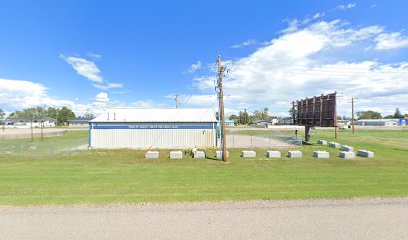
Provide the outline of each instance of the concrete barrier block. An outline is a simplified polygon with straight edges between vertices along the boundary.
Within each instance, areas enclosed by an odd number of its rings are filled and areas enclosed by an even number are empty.
[[[279,151],[267,151],[267,157],[270,158],[280,158],[281,156],[281,152]]]
[[[356,157],[354,156],[356,156],[354,152],[346,151],[341,151],[339,154],[340,158],[351,159]]]
[[[147,153],[146,151],[145,158],[148,159],[155,159],[159,157],[159,152],[155,151],[148,151]]]
[[[338,143],[334,142],[330,142],[329,145],[329,147],[335,148],[339,148],[342,146]]]
[[[297,151],[288,151],[288,157],[291,158],[301,158],[302,156],[302,152],[300,151],[295,150]]]
[[[216,158],[221,158],[222,153],[223,152],[219,150],[217,151],[216,152]],[[229,153],[227,150],[227,157],[229,157]]]
[[[330,156],[329,152],[325,151],[314,151],[313,153],[313,157],[318,158],[330,158]]]
[[[366,150],[359,150],[358,153],[359,156],[367,158],[373,158],[374,156],[374,152]]]
[[[241,156],[245,158],[252,158],[256,157],[256,152],[252,150],[246,150],[242,151],[242,152]]]
[[[327,145],[327,141],[323,140],[320,140],[319,139],[318,144],[326,146]]]
[[[183,157],[183,155],[182,151],[171,151],[170,154],[170,159],[182,159]]]
[[[193,154],[193,158],[205,158],[205,152],[203,151],[195,151]]]
[[[343,145],[341,149],[342,151],[353,152],[354,152],[354,147],[349,146],[347,145]]]

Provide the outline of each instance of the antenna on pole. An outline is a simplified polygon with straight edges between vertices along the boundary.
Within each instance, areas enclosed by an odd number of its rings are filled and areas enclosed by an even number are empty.
[[[179,98],[180,94],[176,94],[175,97],[176,104],[176,108],[179,108],[180,106]]]

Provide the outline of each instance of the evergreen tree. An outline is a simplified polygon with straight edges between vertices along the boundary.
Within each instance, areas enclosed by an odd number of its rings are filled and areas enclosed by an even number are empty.
[[[394,115],[394,118],[403,118],[404,117],[400,111],[399,108],[396,108]]]

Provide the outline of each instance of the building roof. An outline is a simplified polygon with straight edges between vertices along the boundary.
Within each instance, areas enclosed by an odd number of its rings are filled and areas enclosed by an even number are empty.
[[[395,122],[400,120],[398,119],[360,119],[356,121],[359,122],[386,122],[393,121]]]
[[[136,122],[140,123],[155,122],[185,122],[183,123],[192,122],[210,122],[214,123],[217,122],[214,111],[213,109],[204,109],[170,108],[148,109],[132,108],[117,108],[108,110],[98,116],[89,122]]]
[[[95,118],[72,118],[74,119],[69,119],[68,122],[88,122],[92,120],[93,119]]]
[[[271,120],[257,120],[255,121],[253,122],[255,123],[271,123]]]
[[[33,122],[37,121],[41,121],[41,120],[45,121],[56,122],[56,119],[55,119],[48,117],[40,118],[42,117],[35,117],[31,118],[16,118],[6,119],[7,122],[12,122],[10,123],[17,122],[29,122],[33,121]]]

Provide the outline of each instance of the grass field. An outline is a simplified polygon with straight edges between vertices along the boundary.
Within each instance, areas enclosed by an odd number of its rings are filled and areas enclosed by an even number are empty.
[[[72,131],[62,136],[56,137],[44,137],[44,139],[38,138],[34,138],[34,142],[29,139],[4,139],[0,140],[0,156],[2,155],[23,156],[27,158],[34,157],[51,157],[57,155],[68,153],[72,153],[74,151],[80,146],[87,145],[88,141],[88,131]]]
[[[408,131],[360,131],[353,135],[349,132],[340,132],[338,142],[356,147],[356,149],[365,149],[375,151],[376,157],[372,159],[357,158],[353,160],[338,159],[338,150],[313,144],[301,147],[305,157],[301,159],[289,159],[285,157],[279,159],[269,160],[264,156],[266,149],[256,149],[258,157],[252,160],[239,158],[240,150],[230,150],[230,163],[226,164],[214,159],[193,160],[187,156],[182,160],[171,160],[164,156],[168,155],[168,151],[161,151],[161,158],[157,160],[144,160],[144,151],[124,150],[103,150],[79,151],[71,155],[59,155],[52,158],[34,158],[23,156],[0,156],[0,205],[82,204],[134,203],[149,202],[202,201],[270,199],[348,198],[363,197],[408,196]],[[316,143],[317,139],[333,140],[333,133],[324,131],[312,131],[312,141]],[[46,139],[51,142],[82,138],[84,133],[70,132],[66,136]],[[332,158],[323,160],[311,158],[312,152],[317,149],[330,151]],[[254,131],[246,134],[269,137],[266,131]]]

